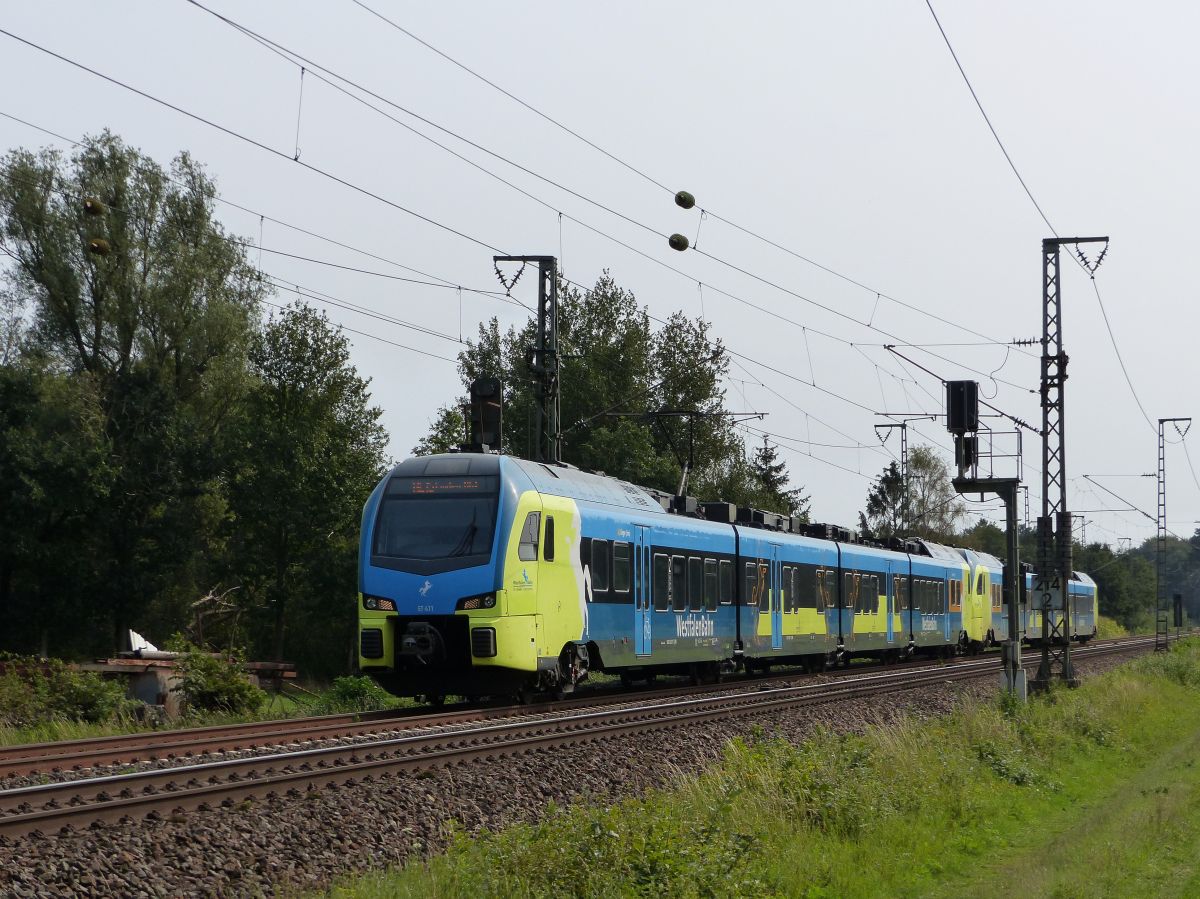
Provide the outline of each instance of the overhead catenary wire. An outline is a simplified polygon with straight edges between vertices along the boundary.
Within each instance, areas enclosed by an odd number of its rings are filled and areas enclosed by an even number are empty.
[[[488,78],[414,33],[394,20],[387,17],[360,0],[350,0],[356,5],[465,72],[507,97],[534,114],[595,150],[656,187],[672,195],[676,191],[659,180],[561,122],[557,119]],[[757,240],[858,288],[914,312],[989,341],[995,342],[986,334],[897,298],[784,245],[707,207],[700,207],[701,217],[711,217]]]
[[[451,335],[431,329],[424,326],[402,320],[378,311],[339,299],[329,294],[298,284],[294,281],[267,274],[268,282],[278,289],[289,290],[294,288],[304,297],[341,308],[457,343],[462,342]],[[288,258],[297,259],[373,276],[397,280],[402,282],[437,288],[454,288],[455,285],[406,278],[331,262],[281,251],[256,245],[230,235],[225,238],[244,248],[261,250]],[[731,356],[741,359],[787,377],[794,377],[781,370],[762,362],[739,353],[726,347]],[[840,401],[854,404],[856,402],[829,389],[809,384],[820,391]],[[487,295],[503,301],[509,299],[498,291],[484,290],[473,288],[462,288],[472,292]],[[439,359],[446,358],[409,347],[404,347]],[[850,437],[822,420],[811,416],[829,428]],[[658,324],[665,325],[667,321],[655,316],[649,316]],[[566,282],[586,291],[587,287],[568,280]],[[858,442],[857,446],[873,450],[876,448]],[[345,328],[352,333],[361,333],[352,328]],[[775,395],[782,397],[777,391],[767,387]],[[860,404],[856,404],[865,410],[869,408]],[[520,302],[515,298],[511,298],[511,302]],[[264,300],[267,305],[277,305]],[[70,142],[70,139],[54,135]],[[803,379],[795,379],[804,384]],[[528,310],[524,303],[519,304]]]
[[[181,108],[97,71],[4,30],[0,28],[0,32],[51,56],[107,81],[209,126],[238,138],[281,158],[287,158],[285,154],[261,142]],[[490,249],[496,249],[486,243],[424,216],[337,176],[306,163],[299,163],[309,169],[330,178],[354,190],[362,192],[400,210],[413,215],[434,225]],[[869,407],[815,384],[811,383],[814,388],[868,411]],[[754,364],[759,365],[784,376],[792,377],[779,369],[743,355],[734,353]],[[591,227],[577,219],[571,219],[586,227]],[[953,360],[938,356],[953,364],[958,364]],[[797,378],[792,378],[801,383],[809,383]]]
[[[457,359],[444,356],[400,343],[378,335],[348,327],[344,325],[338,325],[342,330],[375,340],[397,348],[442,361],[457,363]],[[287,307],[280,304],[264,300],[264,304],[280,310],[286,311]]]
[[[362,186],[321,168],[292,157],[287,153],[234,129],[221,124],[140,89],[5,29],[0,27],[0,34],[161,106],[214,129],[281,159],[285,160],[361,194],[497,254],[504,254],[503,250],[436,220]]]
[[[932,5],[932,0],[925,1],[943,39],[978,109],[1017,180],[1038,214],[1054,236],[1058,238],[1059,234],[1036,199],[1001,139],[974,88]],[[1083,261],[1073,258],[1088,275],[1111,343],[1126,382],[1142,416],[1152,430],[1156,430],[1155,424],[1146,410],[1134,385],[1123,358],[1096,281],[1094,267],[1090,267]]]
[[[742,354],[731,348],[726,345],[726,349],[732,357],[739,358],[784,377],[788,378],[802,384],[805,384],[827,395],[840,401],[854,405],[861,409],[869,411],[869,407],[857,402],[830,389],[816,385],[815,382],[807,382],[780,369],[744,354]],[[78,143],[55,133],[12,116],[7,116],[7,114],[1,113],[6,116],[29,126],[50,134],[78,146]],[[310,257],[298,257],[297,254],[280,254],[283,255],[291,255],[321,264],[326,264],[333,265],[340,268],[353,268],[339,265],[335,263],[330,263]],[[473,288],[464,288],[477,293],[494,296],[499,296],[501,292],[495,291],[489,291]],[[364,274],[375,275],[386,277],[394,277],[383,273],[373,272],[369,270],[355,268],[353,269]],[[583,290],[588,290],[588,286],[563,278],[564,282]],[[452,282],[446,281],[441,285],[430,282],[424,282],[429,286],[456,287]],[[236,238],[230,237],[228,238],[244,246],[254,247],[254,245]],[[273,221],[280,221],[281,223],[316,236],[314,232],[310,232],[305,229],[300,229],[296,226],[288,224],[276,219],[269,219]],[[661,325],[665,325],[666,321],[660,317],[654,316],[649,316],[652,320]],[[528,310],[529,306],[513,298],[514,301]],[[357,248],[342,244],[349,249],[357,250]],[[254,212],[247,207],[239,207],[247,211]],[[376,257],[384,260],[382,261],[392,262],[382,257]],[[722,294],[727,293],[716,289]],[[0,33],[5,33],[1,28]],[[262,215],[262,213],[256,213],[255,214]]]
[[[292,160],[287,154],[257,140],[155,96],[6,30],[0,27],[0,33],[43,53],[201,123],[207,125],[265,151],[278,158],[285,159],[386,204],[490,250],[501,252],[490,244],[419,213],[338,176],[305,162]],[[576,218],[567,216],[573,221],[691,280],[691,276],[646,254]],[[934,356],[952,364],[960,364],[933,352]],[[877,328],[881,333],[899,340],[898,336]],[[796,294],[800,298],[819,306],[823,305]],[[727,291],[714,288],[717,292],[728,295]],[[850,344],[851,342],[828,335],[832,338]],[[817,387],[832,395],[838,396],[827,389]],[[962,366],[968,370],[976,371],[968,366]],[[862,408],[867,408],[862,404],[854,403]]]
[[[608,205],[553,180],[413,111],[287,47],[225,16],[213,11],[197,0],[186,0],[192,5],[206,12],[264,46],[296,66],[311,66],[416,119],[544,182],[602,210],[657,237],[661,236],[662,231],[621,212]],[[539,198],[397,119],[337,85],[332,86],[389,119],[557,214],[560,220],[565,217],[606,237],[611,236],[567,214],[553,204]],[[870,328],[890,338],[901,340],[897,336],[790,289],[759,277],[764,283],[825,311],[860,326]],[[696,246],[693,251],[742,274],[758,277],[718,256],[700,251]],[[987,335],[965,328],[949,320],[935,316],[946,323],[988,340]],[[952,364],[962,364],[937,354],[931,354]],[[967,370],[986,377],[985,373],[964,365]],[[669,269],[687,277],[691,276],[663,263]],[[633,249],[620,241],[615,241],[628,249]],[[993,339],[991,344],[1006,345]]]
[[[214,194],[213,199],[218,203],[251,215],[261,222],[268,222],[335,246],[438,282],[443,287],[456,288],[460,286],[456,282],[365,249],[328,236],[229,199],[221,194]],[[84,147],[83,143],[25,119],[0,110],[0,117],[6,118],[75,147]],[[502,295],[500,291],[492,291],[476,288],[463,288],[473,293]],[[167,176],[168,181],[182,187],[188,186]],[[323,263],[323,260],[307,259],[312,262]],[[160,169],[155,169],[156,173],[162,173]]]

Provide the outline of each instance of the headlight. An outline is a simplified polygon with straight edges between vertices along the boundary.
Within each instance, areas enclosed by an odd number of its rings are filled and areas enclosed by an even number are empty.
[[[459,600],[456,606],[456,610],[477,610],[483,608],[493,608],[496,603],[496,599],[495,594],[488,594],[469,597]]]
[[[367,610],[378,611],[396,611],[396,606],[393,600],[371,596],[363,596],[363,605]]]

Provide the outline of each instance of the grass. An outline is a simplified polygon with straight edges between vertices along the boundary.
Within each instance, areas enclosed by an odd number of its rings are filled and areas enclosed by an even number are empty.
[[[1129,636],[1131,632],[1116,621],[1103,615],[1098,615],[1096,623],[1097,629],[1096,639],[1100,640],[1113,639]]]
[[[92,723],[64,717],[54,717],[29,727],[0,726],[0,746],[82,739],[146,732],[303,716],[310,713],[308,702],[281,695],[254,713],[245,715],[229,715],[212,713],[188,715],[165,723],[153,724],[133,717],[123,716],[109,721]]]
[[[678,787],[606,807],[582,805],[549,811],[542,823],[477,835],[451,834],[448,852],[397,870],[346,880],[330,892],[337,899],[381,899],[385,897],[682,896],[796,896],[801,898],[982,895],[987,897],[1200,896],[1200,766],[1192,762],[1200,748],[1200,641],[1186,641],[1172,652],[1142,658],[1070,691],[1056,691],[1024,707],[1002,702],[968,704],[947,717],[930,720],[911,718],[855,736],[821,732],[798,747],[764,736],[729,744],[722,761],[701,776],[681,777]]]
[[[365,678],[338,678],[331,686],[318,690],[304,690],[302,695],[290,694],[270,694],[267,702],[256,711],[238,715],[213,712],[191,713],[170,721],[156,724],[127,715],[121,715],[107,721],[93,723],[60,716],[51,717],[32,726],[20,727],[0,725],[0,746],[94,738],[108,736],[250,722],[379,709],[408,707],[414,704],[411,700],[390,696]]]

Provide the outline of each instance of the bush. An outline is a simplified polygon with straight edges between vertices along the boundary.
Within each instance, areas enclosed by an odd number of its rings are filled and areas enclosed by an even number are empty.
[[[258,711],[266,701],[266,692],[249,682],[243,670],[244,656],[241,650],[233,649],[222,655],[212,654],[180,639],[173,639],[170,644],[173,650],[182,653],[177,662],[179,681],[171,690],[180,694],[186,712],[216,712],[234,715],[245,715]]]
[[[320,695],[313,707],[313,711],[318,714],[330,714],[373,711],[394,708],[398,700],[367,676],[346,676],[335,679],[331,687]]]
[[[1127,636],[1129,635],[1129,631],[1115,620],[1102,615],[1097,615],[1097,639],[1114,639]]]
[[[76,671],[60,660],[4,655],[0,659],[5,671],[0,676],[0,726],[15,727],[31,727],[56,719],[95,723],[108,722],[132,711],[137,703],[126,698],[121,682],[105,680],[95,673]]]

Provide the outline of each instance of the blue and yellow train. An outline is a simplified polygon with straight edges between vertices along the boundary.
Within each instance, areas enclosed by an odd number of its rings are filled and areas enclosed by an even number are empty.
[[[541,690],[568,692],[591,671],[613,672],[629,682],[671,672],[713,678],[732,668],[764,669],[776,663],[816,668],[862,656],[888,659],[982,648],[1007,638],[1002,563],[994,556],[913,539],[888,548],[858,543],[837,529],[793,526],[790,520],[718,504],[705,505],[707,516],[674,513],[662,496],[611,477],[494,454],[460,453],[412,458],[394,467],[375,489],[364,507],[359,567],[359,665],[397,695],[516,695]],[[1071,583],[1071,637],[1085,641],[1095,633],[1096,587],[1085,575],[1077,575]],[[1040,614],[1023,603],[1023,622],[1031,635],[1041,632]]]

